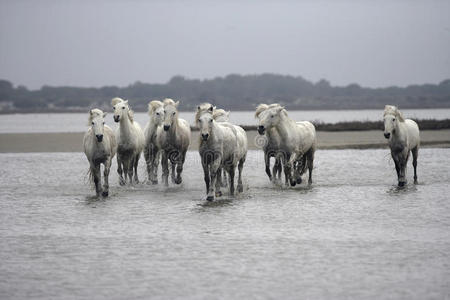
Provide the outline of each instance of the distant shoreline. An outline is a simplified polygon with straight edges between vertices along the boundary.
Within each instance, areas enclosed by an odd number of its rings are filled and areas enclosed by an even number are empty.
[[[0,134],[0,153],[19,153],[42,152],[82,152],[82,142],[84,133],[78,132],[76,133],[6,133]],[[335,149],[374,149],[387,148],[387,142],[383,135],[381,130],[370,130],[366,131],[317,131],[318,150]],[[441,130],[421,130],[421,147],[441,147],[450,148],[450,129],[445,129]],[[247,132],[249,150],[262,150],[256,145],[256,141],[259,137],[258,133],[252,129]],[[198,150],[199,135],[197,130],[192,133],[191,145],[189,150],[193,151]]]
[[[28,110],[24,109],[16,110],[0,110],[0,115],[21,114],[35,114],[64,113],[84,113],[88,112],[90,108],[77,108],[69,109],[63,108],[61,109],[48,109],[38,110],[32,109]],[[286,105],[290,110],[301,111],[299,110],[310,111],[347,111],[370,110],[383,110],[385,107],[369,107],[357,108],[353,107],[349,108],[335,108],[325,107],[321,108],[313,107],[290,107],[290,105]],[[410,107],[406,106],[402,106],[401,109],[422,109],[426,110],[439,109],[450,109],[450,106],[434,107],[416,107],[412,106]],[[247,111],[251,112],[254,110],[248,109],[239,109],[227,108],[227,110],[242,111]],[[146,110],[138,109],[134,109],[135,112],[142,113],[146,113]],[[185,110],[181,109],[180,112],[193,112],[193,110]]]

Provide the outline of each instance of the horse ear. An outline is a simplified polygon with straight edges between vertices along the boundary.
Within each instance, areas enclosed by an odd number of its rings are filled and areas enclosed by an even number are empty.
[[[208,111],[213,112],[214,108],[213,105],[211,105],[208,110]]]
[[[283,110],[284,110],[284,107],[282,106],[280,106],[276,108],[276,112],[279,113]]]
[[[128,100],[126,100],[122,102],[126,103],[124,104],[128,104]]]
[[[92,109],[89,111],[90,115],[93,115],[93,113]]]
[[[200,109],[200,105],[197,106],[197,111],[201,110]]]
[[[178,107],[179,103],[179,102],[178,100],[175,104],[175,107]]]

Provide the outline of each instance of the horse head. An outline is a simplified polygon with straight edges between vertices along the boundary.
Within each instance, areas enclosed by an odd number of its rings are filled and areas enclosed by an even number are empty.
[[[212,114],[207,113],[203,113],[198,120],[200,135],[203,141],[207,141],[211,134],[214,122],[214,120]]]
[[[98,142],[102,142],[103,141],[104,127],[105,122],[104,121],[104,117],[105,119],[107,113],[102,112],[100,109],[92,109],[91,111],[90,109],[89,120],[89,125],[90,125],[95,136]]]
[[[384,115],[384,136],[387,140],[388,139],[393,135],[395,134],[398,127],[398,122],[404,122],[404,119],[402,114],[398,109],[396,106],[388,105],[385,106]]]
[[[163,101],[164,107],[164,114],[163,127],[164,131],[168,131],[178,119],[178,113],[177,108],[179,104],[179,101],[175,102],[171,99],[166,99]]]
[[[114,115],[114,121],[116,122],[120,122],[126,115],[130,120],[132,123],[133,121],[133,114],[129,106],[128,101],[129,100],[124,100],[120,98],[113,98],[111,104],[113,105]]]
[[[281,115],[284,109],[284,107],[283,107],[278,104],[271,104],[264,110],[259,112],[258,117],[259,120],[257,129],[259,134],[262,135],[266,132],[265,131],[273,127],[278,125],[281,119]]]
[[[213,114],[215,110],[216,107],[209,103],[203,103],[197,106],[197,110],[195,116],[195,124],[198,125],[199,125],[199,119],[202,114],[206,112],[209,113]]]
[[[162,124],[164,120],[164,106],[162,102],[157,100],[152,100],[148,105],[148,113],[149,115],[152,119],[154,123],[158,126]]]

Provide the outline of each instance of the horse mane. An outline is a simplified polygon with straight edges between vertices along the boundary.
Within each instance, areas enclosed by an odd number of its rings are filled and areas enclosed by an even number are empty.
[[[122,98],[116,97],[112,99],[111,102],[111,103],[113,106],[117,104],[117,103],[124,102],[124,100]]]
[[[194,119],[195,117],[195,124],[198,124],[198,121],[202,113],[209,111],[212,106],[213,110],[214,113],[215,108],[212,104],[208,103],[203,103],[199,105],[198,105],[196,113]]]
[[[103,116],[103,111],[97,108],[93,109],[92,109],[89,111],[88,126],[90,126],[94,118],[98,116]]]
[[[149,102],[148,107],[148,113],[151,117],[152,116],[153,112],[158,108],[164,105],[161,101],[157,100],[153,100]]]
[[[214,109],[212,116],[213,114],[213,119],[215,119],[216,121],[217,118],[224,117],[228,119],[229,114],[229,110],[227,113],[224,109],[216,109],[215,111]]]
[[[134,112],[128,104],[128,113],[127,111],[128,117],[132,124],[134,121]]]
[[[171,105],[176,106],[176,104],[174,100],[170,98],[165,98],[163,101],[164,106]]]
[[[256,108],[255,114],[255,118],[259,118],[260,113],[268,109],[268,105],[263,103],[261,104],[259,104]]]
[[[389,114],[396,116],[399,121],[401,122],[405,122],[405,120],[401,111],[395,106],[389,105],[385,105],[384,115],[382,116],[385,116]]]
[[[271,108],[280,107],[280,104],[276,103],[272,103],[274,104],[268,104],[270,105],[264,104],[259,104],[256,109],[255,114],[255,118],[259,118],[259,115],[264,111]]]

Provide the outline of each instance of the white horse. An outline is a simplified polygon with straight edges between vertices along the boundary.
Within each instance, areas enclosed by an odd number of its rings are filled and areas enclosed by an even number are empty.
[[[260,135],[265,135],[266,139],[264,141],[263,148],[265,164],[265,169],[266,173],[271,181],[275,181],[278,174],[278,179],[280,179],[282,170],[281,155],[280,150],[281,138],[278,132],[275,127],[274,127],[269,130],[265,131],[264,126],[260,125],[257,130]],[[257,106],[255,113],[255,118],[260,122],[260,117],[263,112],[270,108],[279,107],[281,106],[278,104],[271,104],[269,105],[265,104],[261,104]],[[272,170],[273,178],[270,169],[270,160],[271,156],[275,158],[275,162]]]
[[[220,175],[222,167],[228,173],[229,177],[230,195],[234,195],[234,181],[236,165],[239,172],[238,181],[238,191],[243,192],[242,176],[242,172],[247,152],[247,138],[244,130],[240,127],[227,122],[218,122],[213,119],[212,108],[210,113],[204,113],[199,116],[198,121],[200,132],[200,141],[199,152],[201,159],[204,172],[204,179],[206,184],[207,200],[210,201],[214,200],[215,196],[220,196]]]
[[[296,122],[289,118],[287,112],[282,106],[270,108],[262,112],[260,118],[259,129],[263,131],[268,131],[275,127],[281,138],[280,149],[282,152],[282,158],[286,181],[286,186],[290,182],[291,186],[295,186],[297,183],[301,183],[301,176],[308,166],[309,172],[308,184],[312,184],[312,175],[314,155],[316,144],[316,133],[314,125],[308,121]]]
[[[164,115],[163,126],[159,126],[157,129],[157,142],[158,148],[162,150],[162,156],[161,160],[163,180],[165,185],[168,186],[168,174],[169,176],[168,161],[170,160],[172,168],[171,176],[172,180],[175,184],[180,184],[182,181],[181,174],[183,169],[183,165],[185,161],[186,153],[190,144],[191,132],[189,123],[185,120],[178,117],[178,112],[177,108],[179,104],[178,100],[176,103],[171,99],[166,99],[163,101],[164,107]],[[176,168],[177,175],[175,178],[175,166]]]
[[[120,124],[117,128],[115,133],[118,146],[117,147],[117,157],[119,180],[120,185],[126,184],[127,176],[130,184],[133,184],[133,169],[134,171],[134,182],[137,183],[139,182],[137,173],[138,163],[142,151],[144,147],[145,138],[140,126],[133,118],[133,113],[128,104],[128,100],[125,101],[120,98],[114,98],[111,103],[112,103],[114,111],[114,121]]]
[[[406,168],[409,157],[409,153],[411,152],[413,156],[414,178],[414,183],[417,183],[417,160],[420,143],[419,127],[418,127],[417,123],[410,119],[405,119],[396,106],[386,105],[384,111],[384,137],[389,140],[389,145],[394,162],[398,178],[398,185],[403,187],[406,183]]]
[[[144,130],[145,144],[144,151],[144,155],[146,162],[147,167],[148,179],[152,184],[158,184],[157,171],[159,163],[159,158],[160,154],[159,149],[157,145],[157,128],[161,126],[163,122],[164,118],[164,106],[162,102],[157,100],[152,100],[148,105],[148,112],[150,119],[146,126]]]
[[[198,127],[199,125],[199,120],[200,116],[204,113],[208,113],[212,114],[213,119],[217,122],[229,122],[229,110],[227,113],[225,110],[221,109],[217,109],[216,107],[209,103],[203,103],[199,105],[198,104],[197,110],[195,116],[195,123]],[[218,176],[218,179],[221,184],[222,188],[227,186],[227,179],[226,172],[220,168]]]
[[[109,188],[109,183],[108,178],[112,160],[116,152],[116,140],[112,129],[105,124],[104,119],[107,113],[103,113],[100,109],[92,109],[89,114],[89,121],[88,125],[91,126],[85,134],[83,141],[84,152],[90,164],[90,169],[89,173],[91,178],[95,184],[96,193],[97,195],[108,196]],[[101,164],[104,164],[104,184],[102,189],[101,182]]]

